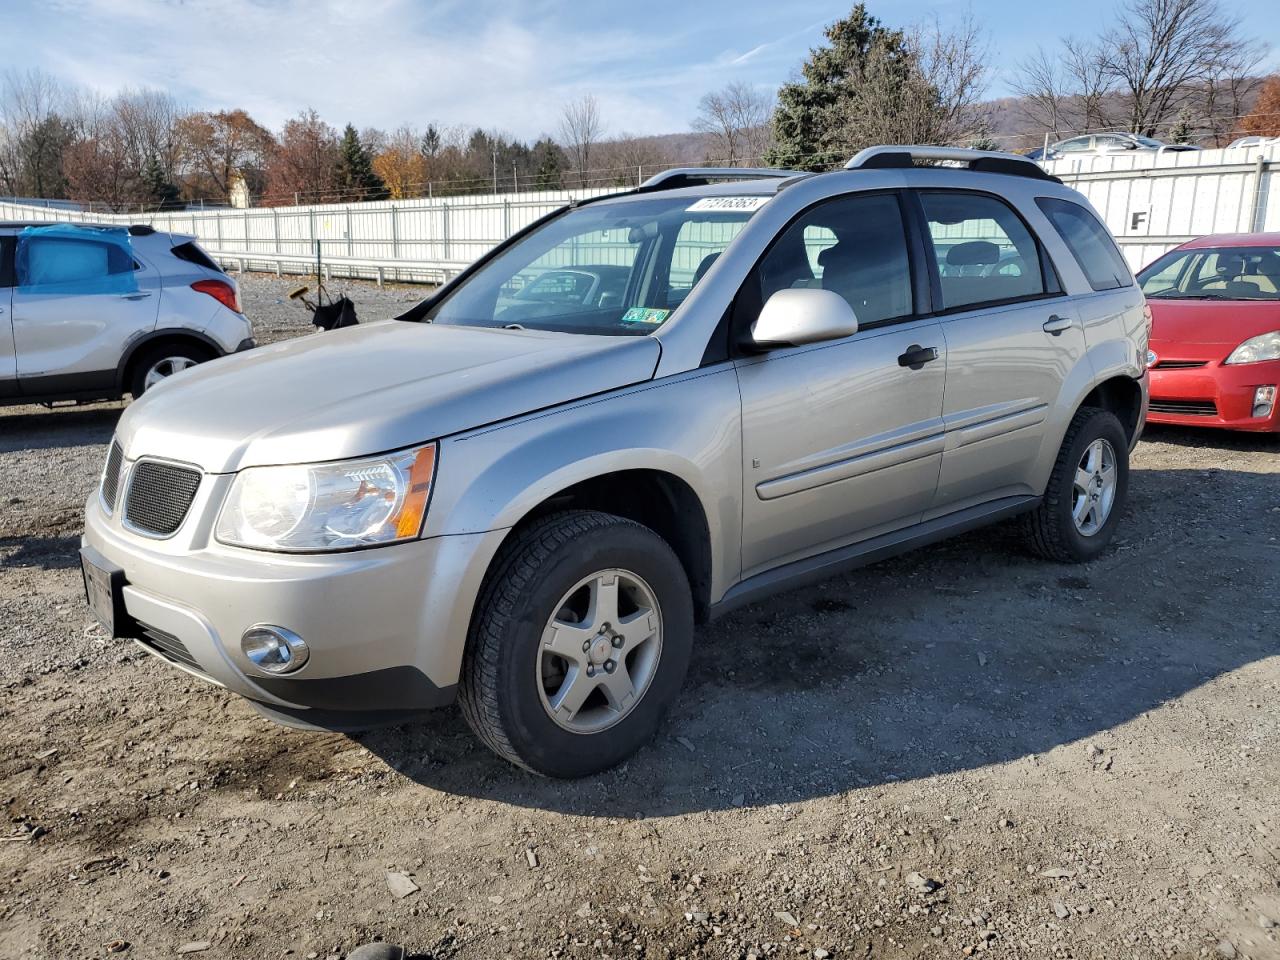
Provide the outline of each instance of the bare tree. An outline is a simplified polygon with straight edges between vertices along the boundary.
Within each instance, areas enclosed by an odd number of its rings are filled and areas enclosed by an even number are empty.
[[[900,42],[881,38],[866,53],[855,95],[842,107],[840,120],[842,139],[847,152],[882,143],[910,143],[931,144],[970,143],[984,135],[985,121],[977,106],[985,85],[986,44],[976,22],[969,17],[949,31],[938,22],[907,32]]]
[[[1249,102],[1263,82],[1259,73],[1265,53],[1263,46],[1259,43],[1245,41],[1225,50],[1204,85],[1200,107],[1205,131],[1217,147],[1226,146],[1234,137],[1239,120],[1245,113]]]
[[[569,155],[570,161],[581,185],[586,185],[592,148],[603,134],[603,124],[597,98],[590,93],[577,100],[567,103],[563,108],[560,130],[562,145]]]
[[[0,87],[0,123],[4,128],[4,157],[0,163],[10,193],[23,193],[38,197],[60,197],[64,188],[61,171],[61,155],[70,138],[70,130],[60,114],[65,98],[65,89],[55,78],[37,69],[23,73],[7,72]]]
[[[972,139],[986,126],[978,106],[986,87],[986,65],[989,60],[989,45],[975,16],[969,11],[951,27],[947,27],[937,18],[927,27],[912,31],[908,37],[908,49],[915,54],[925,81],[937,94],[937,121],[940,127],[938,138],[944,142]]]
[[[1018,73],[1010,86],[1021,99],[1020,109],[1027,120],[1046,131],[1056,140],[1061,138],[1064,130],[1071,130],[1070,109],[1071,96],[1067,91],[1067,79],[1059,56],[1041,47],[1030,57],[1018,64]]]
[[[1104,62],[1100,48],[1096,43],[1068,37],[1063,43],[1065,69],[1073,81],[1078,112],[1075,128],[1080,132],[1090,132],[1113,125],[1113,119],[1109,116],[1107,106],[1114,92],[1114,81]]]
[[[773,99],[741,81],[736,81],[719,90],[704,95],[699,102],[699,112],[693,123],[694,130],[708,134],[712,139],[713,160],[735,167],[742,160],[759,159],[768,147],[769,131],[769,120],[773,110]]]
[[[1104,73],[1115,81],[1127,100],[1128,125],[1132,132],[1153,135],[1170,123],[1196,90],[1212,78],[1218,65],[1241,48],[1240,20],[1214,0],[1128,0],[1121,23],[1104,37],[1099,62]]]

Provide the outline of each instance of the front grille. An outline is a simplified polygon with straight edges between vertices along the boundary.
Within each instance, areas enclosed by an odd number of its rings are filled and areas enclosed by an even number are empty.
[[[1215,401],[1157,399],[1151,399],[1149,403],[1150,412],[1189,416],[1216,416],[1218,412]]]
[[[1154,365],[1153,369],[1190,369],[1203,367],[1207,365],[1207,361],[1185,360],[1160,360]]]
[[[190,507],[200,483],[201,474],[193,469],[155,461],[143,460],[135,464],[130,474],[125,505],[125,521],[133,528],[141,532],[159,536],[170,536],[180,527]]]
[[[108,513],[113,512],[115,508],[123,456],[121,447],[118,443],[113,441],[108,456],[101,483],[101,491],[102,499]]]
[[[201,669],[199,664],[180,640],[169,633],[139,622],[140,634],[138,641],[150,649],[160,654],[166,660],[197,670]]]

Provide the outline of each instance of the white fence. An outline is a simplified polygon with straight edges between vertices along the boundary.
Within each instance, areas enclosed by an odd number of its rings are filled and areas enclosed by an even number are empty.
[[[159,229],[194,234],[220,261],[240,269],[308,272],[314,268],[317,239],[327,272],[338,275],[397,280],[439,281],[450,276],[516,231],[571,200],[613,192],[606,188],[297,207],[193,210],[147,215],[110,216],[0,202],[0,219],[81,220],[152,224]],[[1188,238],[1210,233],[1280,230],[1280,143],[1261,148],[1072,158],[1047,162],[1045,168],[1088,196],[1101,213],[1135,269]]]

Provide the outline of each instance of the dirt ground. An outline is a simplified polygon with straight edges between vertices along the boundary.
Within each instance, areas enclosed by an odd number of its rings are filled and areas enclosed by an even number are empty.
[[[1153,428],[1135,453],[1131,501],[1114,549],[1088,567],[1060,567],[1029,558],[1007,526],[990,529],[742,610],[699,631],[688,688],[658,738],[622,769],[574,784],[541,780],[508,767],[479,746],[453,709],[417,725],[351,737],[282,730],[241,702],[97,631],[84,606],[76,553],[83,502],[97,480],[120,404],[68,409],[0,408],[0,957],[33,960],[100,957],[339,958],[371,939],[403,944],[418,958],[562,957],[1115,958],[1280,957],[1280,444],[1274,439]],[[282,298],[289,281],[245,279],[246,306],[264,340],[301,331],[306,318]],[[362,317],[391,315],[418,297],[417,290],[354,288]]]

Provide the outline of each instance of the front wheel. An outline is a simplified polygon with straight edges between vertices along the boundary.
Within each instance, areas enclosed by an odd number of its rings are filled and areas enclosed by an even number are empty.
[[[682,685],[691,653],[693,626],[691,591],[683,568],[668,544],[652,530],[623,518],[597,512],[573,511],[546,517],[515,533],[498,555],[479,600],[464,658],[459,697],[464,716],[477,735],[499,755],[533,772],[556,777],[579,777],[604,770],[626,759],[651,738]]]
[[[1110,411],[1087,407],[1078,410],[1067,430],[1041,504],[1023,518],[1024,533],[1033,551],[1048,559],[1072,563],[1088,561],[1099,555],[1110,543],[1126,500],[1129,474],[1128,439],[1119,420]]]

